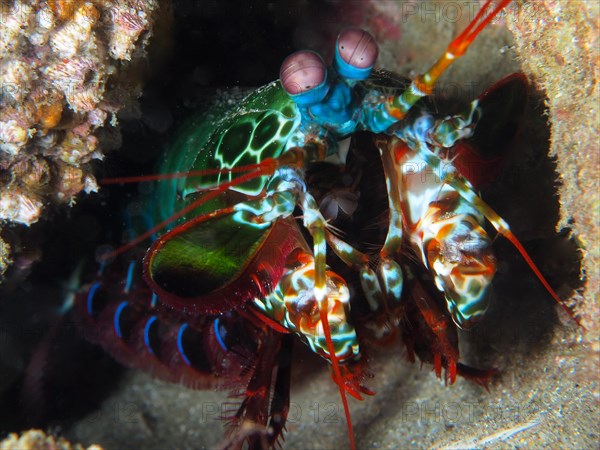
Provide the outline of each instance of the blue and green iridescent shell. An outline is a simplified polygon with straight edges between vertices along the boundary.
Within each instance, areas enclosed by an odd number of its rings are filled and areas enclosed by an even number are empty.
[[[230,169],[246,165],[259,163],[265,159],[277,157],[289,147],[297,144],[300,116],[296,105],[284,91],[278,80],[254,91],[240,102],[233,105],[223,104],[217,105],[209,111],[194,117],[184,125],[166,153],[159,173],[167,173],[215,169]],[[160,210],[158,219],[163,220],[193,201],[199,188],[209,188],[230,181],[235,175],[226,173],[212,176],[182,178],[160,183],[155,198]],[[259,195],[268,180],[268,177],[260,177],[230,189],[248,195]],[[185,217],[185,219],[226,206],[222,201],[213,201],[206,204]]]

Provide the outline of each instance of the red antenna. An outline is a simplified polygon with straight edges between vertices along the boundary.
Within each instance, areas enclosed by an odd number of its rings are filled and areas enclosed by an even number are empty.
[[[253,179],[263,176],[269,176],[273,174],[276,167],[282,164],[278,159],[268,158],[258,164],[254,164],[230,170],[205,170],[191,172],[195,176],[200,176],[224,173],[251,171],[229,182],[221,184],[212,188],[205,188],[201,190],[213,189],[212,190],[180,210],[127,243],[108,253],[101,255],[101,260],[111,259],[125,252],[140,243],[149,238],[155,233],[163,229],[175,221],[197,208],[201,205],[217,197],[232,187],[237,186]],[[109,184],[132,183],[143,181],[147,181],[182,178],[188,176],[189,173],[179,173],[134,177],[114,178],[101,181],[102,184]]]

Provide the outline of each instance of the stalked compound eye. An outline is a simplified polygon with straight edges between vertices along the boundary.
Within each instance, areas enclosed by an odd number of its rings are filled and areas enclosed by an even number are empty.
[[[367,31],[357,28],[349,28],[342,31],[338,37],[336,46],[335,63],[336,69],[341,76],[347,78],[355,80],[360,80],[368,78],[375,64],[378,54],[378,47],[373,37]]]
[[[311,51],[298,51],[287,57],[282,64],[280,72],[280,79],[283,88],[292,98],[297,104],[308,105],[316,103],[322,100],[327,93],[328,89],[327,76],[327,69],[325,64],[321,57],[316,53]]]

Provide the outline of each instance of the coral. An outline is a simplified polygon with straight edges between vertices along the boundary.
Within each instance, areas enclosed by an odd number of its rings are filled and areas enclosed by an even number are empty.
[[[10,246],[5,241],[0,238],[0,275],[4,272],[11,262],[10,256]]]
[[[145,46],[150,36],[153,18],[158,5],[158,0],[30,1],[3,1],[0,7],[0,223],[17,223],[29,226],[39,220],[46,204],[72,203],[79,192],[95,192],[98,186],[88,164],[91,160],[103,158],[103,147],[98,135],[99,127],[116,124],[115,114],[120,110],[131,106],[141,94],[141,81],[135,70],[136,62],[143,59]],[[8,246],[0,246],[0,276],[9,261]]]
[[[82,450],[85,448],[79,444],[72,444],[63,438],[56,438],[52,436],[47,436],[42,430],[29,430],[19,435],[15,433],[11,433],[7,438],[0,442],[0,450],[44,450],[48,449],[65,450]],[[95,445],[87,447],[87,450],[102,450],[102,447]]]

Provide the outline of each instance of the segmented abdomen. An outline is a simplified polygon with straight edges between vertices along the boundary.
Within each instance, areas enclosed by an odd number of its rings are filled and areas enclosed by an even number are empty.
[[[82,333],[88,340],[101,346],[123,365],[144,370],[165,381],[178,382],[197,389],[222,386],[240,381],[244,370],[255,355],[256,349],[254,327],[247,320],[232,312],[216,316],[207,315],[196,318],[187,317],[185,311],[176,313],[159,304],[157,297],[141,279],[141,260],[131,260],[124,263],[116,262],[99,272],[95,280],[76,296],[75,314]]]

